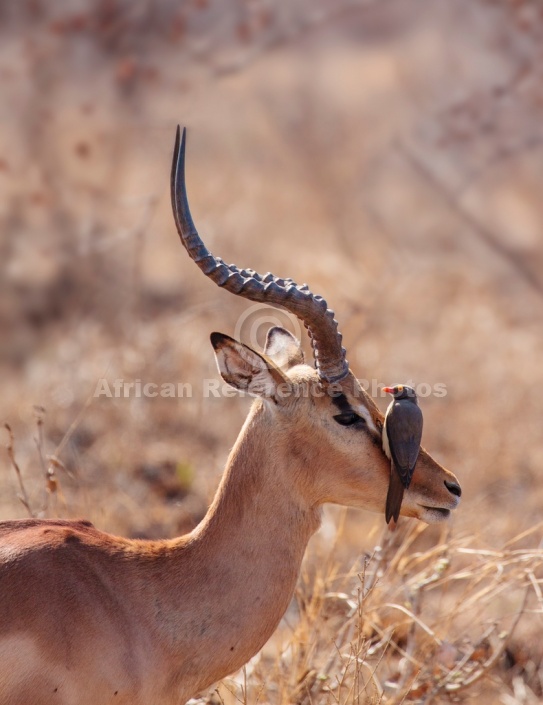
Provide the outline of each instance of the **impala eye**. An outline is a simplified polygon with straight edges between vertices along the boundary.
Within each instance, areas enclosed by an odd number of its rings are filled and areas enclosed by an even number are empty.
[[[333,417],[335,421],[341,425],[345,426],[349,426],[355,424],[359,422],[366,422],[363,418],[354,412],[344,412],[344,413],[337,415]]]

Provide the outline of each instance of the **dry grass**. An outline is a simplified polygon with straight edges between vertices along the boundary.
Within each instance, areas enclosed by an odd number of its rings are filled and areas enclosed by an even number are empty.
[[[446,384],[447,397],[423,399],[426,448],[461,479],[465,498],[447,530],[405,524],[397,535],[381,537],[383,518],[331,509],[320,534],[311,542],[297,598],[274,639],[240,676],[210,698],[255,702],[422,702],[532,703],[542,698],[540,558],[543,379],[540,357],[543,325],[543,223],[539,61],[542,29],[537,2],[401,1],[337,3],[296,1],[276,10],[262,2],[138,4],[109,0],[75,5],[61,0],[48,7],[34,1],[0,5],[0,190],[0,255],[1,415],[7,449],[0,461],[0,516],[86,516],[103,529],[130,536],[161,537],[186,532],[202,517],[247,409],[247,399],[206,399],[200,392],[203,379],[217,377],[207,335],[217,328],[231,334],[247,305],[214,289],[187,260],[176,238],[168,202],[168,170],[175,123],[189,124],[188,185],[195,218],[210,247],[229,261],[309,282],[337,311],[352,367],[360,377],[389,383],[399,380]],[[191,383],[194,396],[181,399],[94,399],[99,378]]]
[[[333,549],[302,577],[296,601],[279,635],[246,667],[245,672],[219,686],[216,694],[220,701],[258,703],[423,703],[452,702],[471,697],[480,702],[495,702],[501,692],[501,702],[538,703],[542,693],[541,668],[542,571],[543,549],[517,548],[527,536],[517,537],[498,550],[481,549],[473,540],[453,538],[445,529],[439,541],[427,547],[426,527],[404,523],[400,532],[385,534],[370,556],[362,556],[346,575],[335,561]],[[541,539],[541,525],[531,531],[531,539]],[[506,683],[512,688],[514,695],[504,697]]]

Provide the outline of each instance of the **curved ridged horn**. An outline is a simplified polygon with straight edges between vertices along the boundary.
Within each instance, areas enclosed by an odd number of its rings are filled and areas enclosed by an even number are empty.
[[[171,195],[174,217],[181,240],[190,256],[205,274],[219,286],[235,294],[254,301],[281,307],[292,313],[304,323],[310,335],[316,367],[320,378],[329,383],[340,381],[348,374],[349,368],[341,342],[342,338],[333,312],[322,297],[312,294],[307,285],[297,285],[292,279],[281,279],[270,273],[261,275],[250,269],[240,269],[234,265],[229,265],[208,251],[196,230],[189,209],[185,183],[185,153],[186,127],[180,140],[180,129],[178,125],[176,136],[171,176]]]

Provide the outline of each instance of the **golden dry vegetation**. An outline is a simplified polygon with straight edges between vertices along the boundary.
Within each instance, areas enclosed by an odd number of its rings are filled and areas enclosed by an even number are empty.
[[[210,248],[228,261],[308,282],[337,312],[352,369],[371,384],[404,381],[446,386],[447,395],[424,397],[424,446],[460,478],[463,502],[445,529],[405,522],[393,536],[385,532],[383,516],[329,508],[321,531],[311,542],[295,600],[274,638],[244,670],[201,702],[294,703],[538,703],[543,695],[541,473],[543,271],[542,16],[539,2],[415,0],[283,3],[200,0],[173,2],[0,0],[0,250],[1,418],[7,422],[0,462],[0,517],[86,516],[101,529],[133,537],[166,537],[190,530],[202,517],[250,403],[248,399],[204,396],[204,380],[218,379],[208,335],[213,329],[261,341],[271,312],[246,315],[250,305],[214,288],[188,259],[178,241],[170,211],[168,177],[176,122],[189,126],[188,185],[194,217]],[[192,395],[181,398],[94,398],[100,379],[191,384]]]

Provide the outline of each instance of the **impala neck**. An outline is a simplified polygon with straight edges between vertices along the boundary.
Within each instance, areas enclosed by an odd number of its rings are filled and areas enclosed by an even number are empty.
[[[255,539],[257,544],[273,533],[271,544],[275,546],[278,536],[286,536],[290,546],[297,545],[299,540],[303,551],[310,537],[320,524],[320,512],[305,499],[299,480],[300,473],[283,433],[272,420],[271,413],[263,402],[257,402],[246,420],[230,456],[220,485],[205,518],[193,533],[193,536],[210,543],[229,541],[235,536],[239,537],[246,546]],[[263,535],[256,531],[257,527],[264,529]]]
[[[219,678],[239,667],[260,649],[276,628],[292,597],[306,545],[320,523],[320,511],[307,505],[296,488],[296,468],[288,461],[271,419],[271,413],[262,402],[255,405],[244,426],[230,457],[220,486],[206,517],[190,536],[189,545],[196,564],[206,564],[209,577],[201,589],[202,607],[206,614],[206,625],[201,642],[212,648],[213,660],[218,667],[214,677]]]

